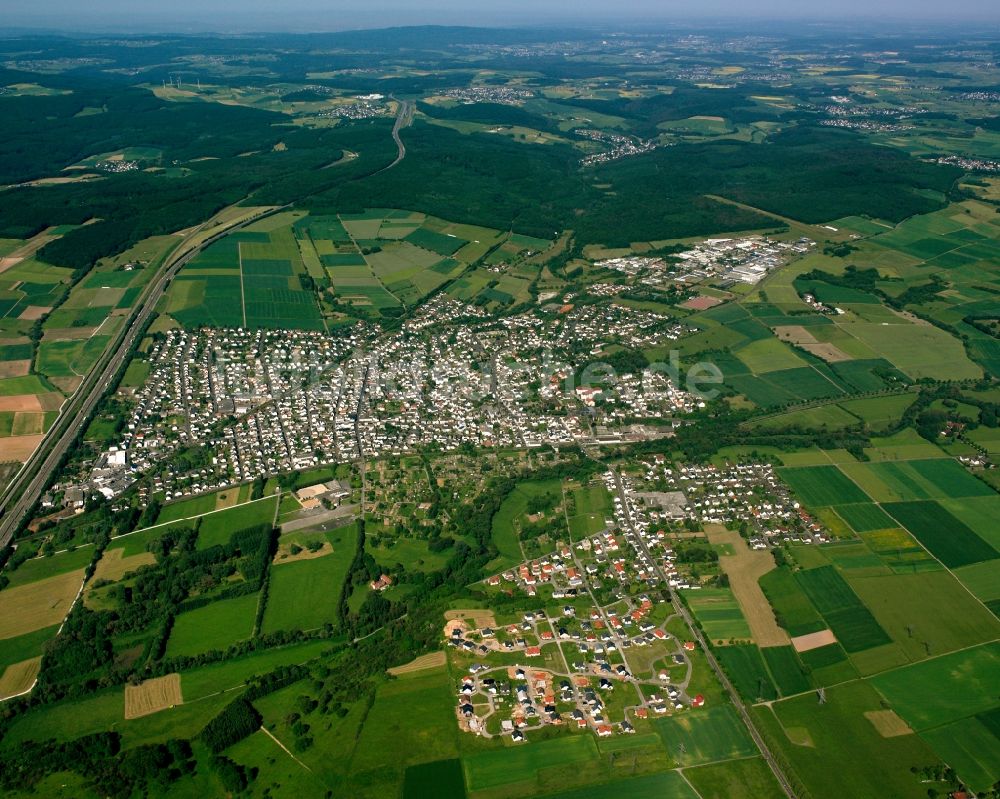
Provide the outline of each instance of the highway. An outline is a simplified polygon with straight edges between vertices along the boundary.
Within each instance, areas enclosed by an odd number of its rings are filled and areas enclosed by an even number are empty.
[[[172,279],[181,268],[205,248],[225,235],[288,207],[284,206],[269,209],[250,218],[219,225],[219,230],[197,245],[190,247],[190,242],[204,232],[207,222],[190,232],[176,249],[162,264],[135,308],[96,364],[87,374],[78,389],[65,403],[56,422],[36,450],[0,496],[0,506],[5,511],[0,523],[0,547],[8,544],[21,521],[41,495],[63,456],[76,438],[86,427],[105,392],[115,384],[133,346],[155,314],[156,307]]]
[[[726,674],[721,668],[687,608],[671,586],[670,591],[671,602],[688,627],[690,633],[700,648],[719,681],[727,693],[754,741],[774,775],[782,790],[789,799],[797,799],[796,794],[762,737],[756,728],[750,715],[740,697]],[[647,557],[665,586],[669,586],[669,580],[649,550],[640,532],[633,524],[625,490],[618,472],[611,469],[627,523],[634,539],[635,544]]]
[[[399,106],[392,132],[392,136],[397,146],[398,153],[396,159],[390,164],[375,174],[391,169],[404,159],[406,155],[406,148],[400,136],[400,129],[408,126],[412,123],[415,106],[412,101],[399,101]]]

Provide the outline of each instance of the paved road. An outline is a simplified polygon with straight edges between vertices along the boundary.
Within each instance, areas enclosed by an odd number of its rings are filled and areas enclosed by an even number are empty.
[[[725,673],[719,665],[700,630],[696,625],[687,608],[676,594],[673,588],[670,588],[670,597],[675,608],[689,629],[690,633],[698,644],[723,687],[729,695],[732,702],[783,791],[789,799],[797,799],[795,792],[760,734],[739,695]],[[625,491],[619,474],[615,470],[611,470],[620,497],[625,518],[639,548],[644,552],[664,585],[669,586],[667,577],[649,551],[644,539],[638,529],[633,525]]]
[[[39,498],[63,456],[76,438],[85,428],[104,394],[115,382],[132,346],[143,333],[168,285],[180,269],[206,247],[223,236],[287,207],[282,205],[243,221],[219,226],[219,230],[199,245],[187,248],[183,241],[172,256],[167,258],[136,308],[74,394],[66,403],[55,424],[32,456],[0,497],[0,506],[5,511],[0,523],[0,547],[8,544],[23,517]],[[190,234],[187,240],[205,231],[201,226]]]
[[[406,157],[406,148],[400,136],[400,130],[408,126],[412,123],[415,106],[412,101],[400,101],[399,107],[392,132],[392,136],[397,145],[398,151],[397,157],[394,161],[379,172],[384,172],[394,167]]]

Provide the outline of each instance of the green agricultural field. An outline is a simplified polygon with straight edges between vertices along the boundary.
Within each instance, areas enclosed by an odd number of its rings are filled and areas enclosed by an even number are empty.
[[[83,545],[72,551],[63,552],[49,556],[39,556],[26,561],[14,571],[8,569],[3,572],[9,579],[9,586],[13,588],[87,567],[94,558],[94,547],[90,545]]]
[[[795,576],[800,586],[826,621],[838,640],[847,652],[854,653],[886,644],[891,640],[834,566],[826,566],[797,572]]]
[[[874,577],[852,577],[849,583],[882,626],[912,661],[990,641],[1000,636],[1000,621],[967,592],[955,577],[944,571]]]
[[[780,799],[785,796],[769,767],[761,757],[754,757],[684,769],[684,778],[696,789],[701,799]]]
[[[804,692],[810,689],[810,683],[792,646],[780,646],[778,647],[766,647],[760,650],[775,685],[782,696],[788,696]]]
[[[877,501],[884,502],[964,497],[995,496],[995,492],[988,486],[973,476],[955,460],[949,459],[893,461],[879,463],[851,464],[844,467],[844,471]]]
[[[717,658],[742,697],[751,704],[760,700],[768,701],[777,698],[778,693],[766,666],[760,649],[756,645],[744,644],[718,647],[715,651]]]
[[[592,734],[579,734],[530,743],[525,746],[506,746],[500,749],[472,754],[463,758],[468,789],[472,792],[496,788],[513,783],[536,783],[541,772],[554,767],[571,768],[584,762],[594,762],[598,756],[595,738]]]
[[[271,496],[222,510],[209,512],[200,519],[197,549],[204,549],[216,545],[223,545],[228,543],[234,532],[260,524],[271,524],[274,520],[278,496]]]
[[[670,718],[658,719],[654,724],[667,750],[678,763],[685,767],[699,765],[721,760],[748,757],[758,752],[733,707],[723,705],[694,711]]]
[[[258,594],[254,593],[234,598],[215,601],[197,609],[179,614],[175,619],[168,641],[166,653],[167,658],[194,656],[211,650],[224,650],[236,643],[250,638],[259,600]]]
[[[865,503],[853,505],[838,505],[835,512],[855,531],[859,533],[892,528],[896,525],[895,521],[877,505],[872,503]]]
[[[466,796],[462,766],[459,759],[454,758],[411,766],[406,769],[402,792],[402,799],[433,799],[444,796],[462,799]]]
[[[18,663],[42,655],[43,644],[55,637],[60,625],[55,625],[11,638],[3,639],[0,643],[0,676],[8,665]]]
[[[268,633],[283,630],[312,630],[328,624],[336,625],[340,620],[338,607],[342,584],[354,555],[357,544],[357,527],[353,524],[324,533],[333,548],[333,553],[321,557],[274,565],[271,570],[269,595],[262,626],[262,632]]]
[[[790,569],[785,566],[768,572],[759,579],[759,583],[774,611],[778,623],[788,631],[793,637],[825,629],[826,624],[795,578]]]
[[[813,507],[835,506],[868,502],[868,498],[862,490],[835,466],[815,466],[817,467],[782,468],[777,471],[780,476],[806,505]]]
[[[704,588],[683,592],[684,599],[709,638],[716,641],[739,640],[747,640],[751,638],[750,629],[731,590],[727,588]]]
[[[920,737],[928,743],[944,762],[948,763],[965,783],[974,790],[980,792],[989,791],[1000,779],[1000,737],[977,718],[969,718],[920,733]]]
[[[705,799],[713,794],[696,793],[678,772],[672,771],[646,776],[621,779],[606,783],[547,795],[538,799],[592,799],[597,796],[620,796],[632,799],[696,799],[700,796]],[[707,779],[714,780],[718,778],[711,774]],[[690,772],[686,771],[685,776],[690,780]],[[768,794],[758,794],[763,798]]]
[[[939,504],[956,518],[967,526],[996,549],[1000,549],[1000,524],[996,523],[1000,515],[1000,496],[995,495],[976,497],[965,497],[961,499],[948,499],[940,500]]]
[[[1000,561],[996,559],[955,569],[954,574],[977,598],[986,603],[1000,601]]]
[[[902,799],[925,799],[926,787],[909,769],[915,763],[936,763],[935,755],[922,740],[913,734],[884,738],[867,715],[885,711],[878,695],[867,682],[855,681],[825,690],[826,702],[819,705],[814,693],[779,701],[769,707],[759,706],[751,711],[763,730],[765,737],[791,767],[793,780],[803,785],[813,799],[838,799],[867,796],[883,793]]]
[[[954,568],[997,558],[1000,554],[989,544],[935,501],[901,502],[884,504],[883,508],[918,539],[924,546],[948,568]]]
[[[1000,642],[995,642],[937,657],[872,677],[870,682],[901,716],[917,731],[930,729],[993,709],[999,705],[996,688],[1000,681]]]

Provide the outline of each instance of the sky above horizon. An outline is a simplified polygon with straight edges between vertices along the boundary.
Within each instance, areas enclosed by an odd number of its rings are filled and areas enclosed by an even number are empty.
[[[0,0],[0,27],[38,27],[69,30],[246,31],[324,31],[423,24],[450,25],[519,26],[535,24],[574,26],[593,24],[711,20],[777,20],[816,19],[848,23],[879,19],[904,21],[943,20],[1000,24],[1000,4],[991,0],[952,0],[944,5],[938,0],[842,0],[821,3],[795,0],[633,0],[611,5],[605,0],[399,0],[172,0],[164,3],[145,0]]]

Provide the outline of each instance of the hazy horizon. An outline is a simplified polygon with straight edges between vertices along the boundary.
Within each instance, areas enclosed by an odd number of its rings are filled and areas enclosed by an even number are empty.
[[[418,3],[401,0],[383,0],[361,4],[347,0],[293,0],[279,4],[271,0],[177,0],[165,5],[137,4],[129,0],[94,0],[83,7],[75,0],[44,0],[43,7],[23,0],[0,0],[1,29],[29,28],[69,32],[119,31],[164,33],[289,32],[326,32],[399,26],[440,25],[499,27],[612,25],[718,23],[814,22],[852,26],[867,23],[895,23],[900,25],[927,22],[975,23],[1000,26],[1000,4],[989,4],[980,0],[956,0],[946,5],[928,0],[884,0],[878,3],[854,0],[807,8],[792,0],[755,0],[746,3],[733,0],[702,0],[694,13],[690,4],[673,0],[631,0],[610,10],[607,3],[596,0],[503,0],[472,7],[459,0],[434,0]]]

